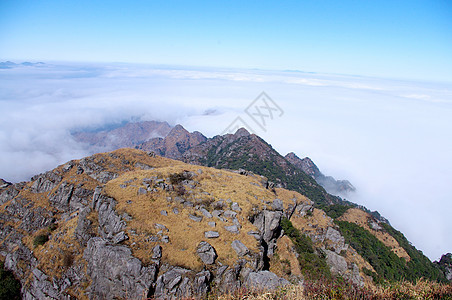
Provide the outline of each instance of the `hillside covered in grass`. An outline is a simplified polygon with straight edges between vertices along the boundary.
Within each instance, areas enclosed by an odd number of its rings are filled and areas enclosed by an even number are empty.
[[[22,297],[32,299],[74,297],[78,299],[166,297],[221,297],[255,289],[261,291],[301,286],[302,295],[309,297],[319,287],[324,293],[337,289],[357,294],[377,288],[376,284],[394,283],[406,278],[415,284],[421,277],[438,281],[444,280],[431,263],[415,249],[398,233],[366,212],[349,206],[334,214],[317,208],[308,195],[271,185],[267,177],[250,172],[234,171],[189,164],[133,149],[121,149],[112,152],[98,154],[78,160],[73,160],[50,171],[33,177],[31,181],[15,184],[3,183],[0,192],[0,255],[6,270],[10,270],[19,281]]]

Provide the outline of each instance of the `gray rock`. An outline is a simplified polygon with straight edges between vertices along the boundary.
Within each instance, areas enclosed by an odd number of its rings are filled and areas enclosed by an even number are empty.
[[[212,218],[212,214],[204,208],[201,208],[200,211],[206,218]]]
[[[237,202],[233,202],[231,206],[231,208],[233,211],[240,212],[242,210]]]
[[[184,207],[194,207],[194,204],[193,203],[189,201],[185,201],[183,204]]]
[[[118,233],[123,230],[126,226],[126,224],[116,212],[115,209],[116,205],[116,201],[112,198],[104,196],[99,196],[96,205],[96,209],[98,212],[99,230],[102,237],[107,238],[111,238]]]
[[[165,210],[163,210],[159,213],[164,216],[168,216],[168,212]]]
[[[169,232],[169,230],[165,225],[156,223],[154,225],[155,228],[166,231],[167,232]]]
[[[325,239],[329,247],[334,249],[334,251],[338,254],[343,250],[347,250],[349,246],[345,244],[345,239],[340,233],[340,232],[335,229],[329,226],[325,235]]]
[[[268,246],[268,255],[273,255],[276,246],[276,242],[279,237],[281,233],[280,221],[283,213],[280,211],[270,211],[264,210],[254,217],[253,223],[257,228],[261,234],[262,238]]]
[[[78,219],[76,228],[74,232],[74,234],[76,238],[82,245],[86,245],[87,241],[93,236],[92,227],[91,229],[92,222],[86,218],[91,211],[91,207],[86,207],[80,211]]]
[[[230,226],[224,226],[225,230],[226,230],[233,233],[237,234],[239,233],[239,229],[237,225],[232,225]]]
[[[208,290],[211,277],[210,271],[202,271],[196,274],[192,271],[178,267],[172,267],[163,274],[159,276],[155,285],[155,291],[154,298],[159,299],[163,298],[166,299],[178,299],[187,297],[195,294],[201,298],[205,297]]]
[[[153,247],[151,257],[151,259],[156,260],[160,259],[162,256],[162,247],[160,245],[156,245],[158,246]]]
[[[173,208],[173,213],[177,215],[179,214],[179,212],[178,208]]]
[[[217,238],[219,237],[219,233],[215,231],[209,231],[205,232],[205,237],[208,238]]]
[[[114,244],[118,244],[124,241],[129,239],[129,238],[125,232],[123,231],[122,231],[118,233],[113,237],[112,242]]]
[[[197,252],[203,263],[208,265],[213,264],[214,264],[216,257],[217,259],[217,254],[213,246],[212,246],[208,243],[204,241],[201,241],[197,248]]]
[[[161,241],[164,243],[169,243],[169,236],[165,235],[161,237]]]
[[[272,208],[275,210],[282,211],[284,210],[284,208],[282,200],[278,199],[275,199],[272,204]]]
[[[335,275],[341,275],[345,274],[348,268],[347,267],[347,263],[344,257],[341,256],[332,251],[328,250],[325,250],[326,256],[327,254],[326,261],[327,263],[330,267],[331,272]]]
[[[141,187],[138,189],[138,195],[143,195],[147,194],[147,190]]]
[[[212,213],[213,216],[224,222],[227,222],[227,220],[221,216],[223,213],[223,211],[221,210],[214,210]]]
[[[208,222],[208,225],[211,227],[216,227],[216,223],[212,221],[213,222]]]
[[[236,212],[230,210],[226,210],[223,215],[224,215],[224,217],[231,219],[236,218],[237,214]]]
[[[236,252],[239,256],[243,256],[249,253],[249,249],[240,241],[238,240],[234,240],[231,244],[232,247]]]
[[[91,298],[102,299],[127,298],[136,299],[140,298],[144,295],[146,295],[151,282],[154,282],[157,271],[155,264],[145,268],[141,263],[139,259],[133,257],[131,251],[128,247],[116,245],[108,245],[106,240],[98,237],[95,237],[90,239],[84,252],[83,257],[87,262],[87,273],[91,279],[91,284],[88,289]]]
[[[197,216],[189,214],[189,218],[194,221],[196,222],[200,222],[202,221],[202,217],[201,216]]]
[[[250,231],[246,234],[253,236],[256,240],[261,240],[262,238],[261,234],[259,232],[255,231]]]
[[[266,290],[273,290],[281,286],[290,284],[290,282],[283,278],[278,277],[277,275],[269,271],[260,271],[258,272],[250,272],[247,277],[245,283],[249,288],[259,289]]]

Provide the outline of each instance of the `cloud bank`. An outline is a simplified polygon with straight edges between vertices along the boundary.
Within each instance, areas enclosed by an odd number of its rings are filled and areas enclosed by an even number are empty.
[[[11,181],[28,180],[30,176],[51,169],[64,162],[90,154],[88,149],[72,140],[71,132],[82,129],[92,129],[129,120],[156,120],[167,121],[171,124],[182,123],[189,131],[198,130],[209,136],[220,134],[238,117],[253,131],[270,143],[283,155],[291,151],[312,158],[324,173],[339,179],[349,179],[358,191],[352,200],[382,213],[420,249],[432,259],[437,259],[443,253],[452,251],[450,214],[452,204],[452,85],[443,83],[403,81],[340,75],[307,73],[292,71],[272,71],[176,67],[121,64],[48,64],[35,66],[19,65],[10,69],[0,69],[0,178]],[[282,116],[274,116],[262,129],[244,110],[263,90],[285,111]]]

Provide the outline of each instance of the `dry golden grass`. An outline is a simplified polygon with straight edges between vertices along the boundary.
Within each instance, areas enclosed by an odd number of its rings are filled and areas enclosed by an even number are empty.
[[[407,252],[405,251],[391,235],[384,231],[375,230],[371,228],[368,223],[368,219],[371,218],[369,214],[359,209],[355,208],[350,208],[337,220],[351,222],[356,224],[362,227],[367,230],[384,244],[388,247],[399,257],[404,258],[407,262],[411,259]]]
[[[304,289],[302,285],[287,285],[272,291],[269,291],[243,288],[237,291],[225,294],[220,294],[214,293],[208,297],[208,299],[229,300],[284,300],[299,300],[310,299],[305,297]]]
[[[292,241],[286,236],[282,236],[277,242],[277,255],[273,256],[270,262],[270,271],[276,274],[281,277],[288,279],[288,275],[293,275],[297,276],[301,278],[302,276],[298,260],[295,254],[294,245]]]

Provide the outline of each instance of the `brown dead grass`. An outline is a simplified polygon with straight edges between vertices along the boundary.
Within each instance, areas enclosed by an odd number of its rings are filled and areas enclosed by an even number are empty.
[[[286,236],[282,236],[277,242],[277,255],[274,255],[270,262],[270,271],[276,274],[281,277],[288,278],[288,275],[293,275],[297,276],[301,278],[302,276],[298,260],[295,254],[294,245],[290,238]]]
[[[350,208],[337,220],[351,222],[356,224],[362,227],[367,230],[378,239],[386,246],[390,248],[392,252],[393,252],[399,257],[403,258],[407,261],[410,261],[411,258],[408,254],[389,233],[381,230],[375,230],[371,228],[368,223],[368,220],[371,216],[367,213],[359,209],[355,208]]]

